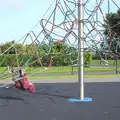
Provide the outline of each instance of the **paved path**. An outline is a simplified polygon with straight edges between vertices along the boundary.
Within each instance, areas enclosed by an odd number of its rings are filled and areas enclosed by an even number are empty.
[[[29,80],[30,82],[35,83],[77,83],[78,82],[78,78],[59,78],[59,75],[57,79],[55,78],[48,78],[50,79],[45,78],[33,80]],[[90,82],[120,82],[120,76],[108,76],[106,77],[102,77],[96,78],[98,77],[92,78],[84,78],[84,82],[90,83],[88,82],[92,83]],[[8,83],[8,80],[5,81],[1,80],[0,79],[0,84],[4,84]]]

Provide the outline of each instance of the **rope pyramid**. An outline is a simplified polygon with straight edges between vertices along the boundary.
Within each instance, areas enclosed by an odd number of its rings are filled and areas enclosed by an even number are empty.
[[[25,52],[16,50],[16,56],[14,60],[13,59],[11,63],[9,63],[9,69],[12,69],[16,67],[18,70],[20,67],[25,68],[35,63],[39,63],[41,67],[45,68],[42,61],[44,57],[48,56],[50,54],[55,54],[53,50],[54,47],[56,43],[60,43],[68,45],[66,46],[68,47],[63,47],[62,53],[64,57],[64,61],[67,61],[69,58],[71,62],[71,66],[75,62],[77,62],[78,58],[73,57],[76,53],[77,50],[78,52],[78,24],[77,11],[78,3],[74,0],[54,0],[53,2],[48,9],[41,20],[24,36],[19,40],[17,42],[22,44],[23,46],[27,44],[27,46],[24,51]],[[83,18],[85,31],[84,32],[84,42],[85,46],[90,48],[93,51],[97,51],[99,55],[101,60],[106,62],[102,55],[103,53],[115,57],[115,58],[120,56],[118,51],[117,53],[117,48],[120,47],[119,35],[114,31],[111,28],[115,26],[108,26],[107,32],[108,32],[107,36],[104,35],[104,26],[103,28],[105,17],[105,13],[103,9],[104,4],[106,0],[87,0],[83,3],[84,11],[84,20]],[[114,40],[118,39],[116,47],[112,49],[115,49],[115,54],[111,53],[111,48],[113,46],[109,46],[108,50],[106,52],[104,48],[108,47],[106,41],[106,40],[111,34],[113,35],[110,40],[111,44]],[[111,12],[110,9],[110,4],[112,4],[118,9],[119,9],[118,5],[113,1],[115,0],[107,0],[108,4],[107,5],[106,10],[107,8],[107,13]],[[4,52],[0,54],[0,56],[6,54],[10,56],[9,52],[11,48],[15,48],[15,44],[14,44]],[[3,79],[4,75],[3,73],[10,74],[10,72],[6,72],[4,71],[8,70],[8,66],[1,74]],[[30,54],[29,58],[25,59],[26,54]],[[5,56],[1,63],[2,64],[6,59],[6,57]],[[101,43],[103,43],[103,45],[101,49],[99,49]],[[31,52],[29,53],[29,49],[31,49]],[[69,49],[71,48],[76,48],[74,49]],[[44,54],[41,54],[41,50],[42,52]],[[51,59],[50,61],[49,59],[50,63],[51,65]],[[33,49],[30,48],[33,46]],[[101,53],[102,50],[102,54]]]

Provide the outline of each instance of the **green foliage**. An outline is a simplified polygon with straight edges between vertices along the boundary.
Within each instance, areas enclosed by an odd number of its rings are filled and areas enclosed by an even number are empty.
[[[59,66],[63,66],[64,65],[65,66],[69,64],[64,61],[65,56],[61,55],[62,54],[58,54],[54,56],[56,57],[53,58],[53,65],[57,67]]]
[[[87,67],[90,65],[91,65],[92,61],[92,56],[91,52],[85,52],[84,55],[84,66]]]
[[[22,66],[24,66],[26,64],[28,66],[33,66],[31,67],[35,66],[33,67],[37,66],[41,66],[41,64],[40,64],[36,55],[33,56],[32,54],[18,54],[20,55],[12,54],[5,54],[1,56],[0,57],[0,67],[11,66],[12,66],[16,67],[17,65]],[[52,66],[67,66],[73,64],[77,64],[77,61],[76,58],[77,60],[77,53],[73,54],[72,56],[68,55],[58,54],[54,55],[52,53],[52,55],[50,54],[42,58],[42,61],[41,61],[44,66],[49,66],[51,58],[52,57],[53,57],[52,60]],[[84,54],[85,62],[85,66],[90,65],[92,61],[92,55],[88,52]],[[74,61],[73,62],[74,58],[76,61]]]
[[[54,46],[51,50],[49,45],[44,43],[45,44],[40,44],[42,45],[37,47],[41,47],[39,49],[39,52],[36,48],[34,44],[28,45],[24,45],[16,43],[13,40],[12,42],[8,42],[0,46],[2,52],[5,52],[6,50],[7,49],[14,44],[14,47],[10,47],[12,48],[5,54],[1,56],[0,57],[0,65],[1,67],[8,66],[15,66],[13,67],[20,66],[37,66],[41,66],[41,65],[42,62],[43,67],[44,66],[49,66],[51,62],[52,63],[51,66],[66,66],[70,65],[77,64],[78,51],[77,50],[75,47],[69,46],[66,44],[62,42],[54,43]],[[88,53],[85,53],[85,65],[89,65],[91,62],[91,56],[88,51]],[[40,62],[39,62],[38,54],[39,54],[39,56],[41,59],[41,63]]]
[[[15,54],[19,52],[20,50],[22,53],[23,50],[22,45],[18,43],[15,43],[15,41],[10,41],[12,42],[6,42],[5,44],[1,44],[0,46],[0,50],[3,54],[4,51],[5,53],[6,54]],[[6,52],[5,52],[7,49],[10,49]]]
[[[108,46],[109,47],[105,48],[102,49],[106,49],[105,50],[110,48],[110,52],[111,50],[114,54],[117,50],[117,52],[120,52],[120,47],[117,47],[118,42],[120,42],[120,10],[119,10],[115,13],[110,13],[106,14],[106,19],[103,21],[105,22],[103,26],[105,28],[104,33],[105,36],[108,36],[106,38],[106,42]],[[102,48],[104,43],[102,43],[101,45],[101,49]]]
[[[20,54],[21,55],[13,54],[4,54],[0,56],[0,67],[11,66],[17,67],[18,65],[21,66],[25,65],[25,64],[29,59],[31,55],[26,55],[22,54],[24,55]]]
[[[115,35],[113,34],[116,33],[119,35],[120,35],[119,28],[120,30],[120,10],[119,10],[115,13],[110,13],[106,14],[106,19],[104,20],[105,24],[104,25],[105,29],[104,34],[106,35],[110,34],[108,33],[110,29],[115,32],[111,33],[111,36]]]

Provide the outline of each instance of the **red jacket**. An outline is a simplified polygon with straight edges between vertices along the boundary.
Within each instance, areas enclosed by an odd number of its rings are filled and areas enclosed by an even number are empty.
[[[23,88],[28,90],[28,91],[32,93],[35,92],[36,87],[34,86],[36,85],[34,85],[30,82],[28,80],[25,74],[24,74],[23,78],[19,81],[17,82],[15,86],[16,86],[16,88],[20,89],[20,88],[24,87]]]

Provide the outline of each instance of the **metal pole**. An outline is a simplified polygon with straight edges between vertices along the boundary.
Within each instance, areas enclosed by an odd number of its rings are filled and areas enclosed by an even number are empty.
[[[83,0],[78,0],[78,38],[79,36],[78,43],[78,80],[80,84],[80,99],[83,100],[84,98],[84,30],[83,15],[84,15],[83,12]]]

